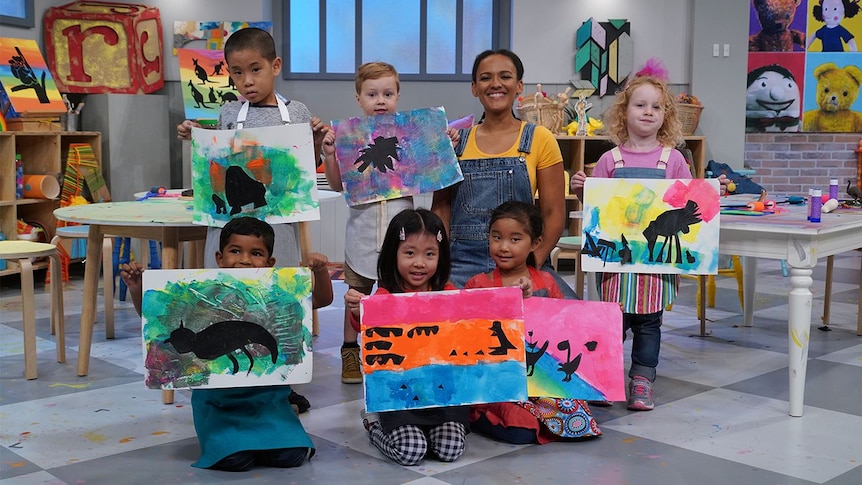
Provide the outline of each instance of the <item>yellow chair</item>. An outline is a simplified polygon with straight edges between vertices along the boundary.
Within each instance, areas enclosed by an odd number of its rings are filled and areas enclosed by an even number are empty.
[[[56,276],[51,278],[51,329],[56,332],[56,350],[58,362],[65,362],[65,338],[62,282],[59,257],[55,245],[28,241],[11,240],[13,241],[0,241],[0,259],[11,260],[17,260],[20,270],[23,323],[25,371],[25,378],[29,380],[37,378],[36,340],[35,314],[35,294],[32,263],[31,259],[46,257],[50,259],[52,274]]]
[[[698,318],[700,319],[701,330],[701,334],[705,335],[705,311],[702,300],[703,289],[702,285],[705,280],[706,284],[706,290],[707,306],[711,308],[715,308],[716,290],[716,286],[715,275],[681,275],[683,278],[696,279],[698,283],[696,294],[696,305]],[[740,309],[744,308],[743,274],[740,256],[734,255],[731,258],[731,268],[718,269],[718,275],[723,276],[731,275],[736,279],[737,283],[738,298],[740,303]],[[666,310],[672,310],[673,304],[666,306]]]

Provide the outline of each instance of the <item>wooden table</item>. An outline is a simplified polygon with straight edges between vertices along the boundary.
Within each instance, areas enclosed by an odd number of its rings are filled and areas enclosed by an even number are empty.
[[[208,227],[192,224],[191,200],[172,198],[154,198],[138,202],[114,202],[65,207],[54,211],[54,217],[59,220],[89,225],[87,248],[87,262],[85,269],[77,374],[82,377],[88,375],[89,361],[96,308],[96,296],[98,287],[103,236],[107,234],[162,242],[162,269],[177,269],[179,244],[184,241],[192,241],[201,247],[206,238]],[[164,390],[163,401],[167,403],[173,402],[173,391]],[[199,256],[203,251],[196,251]]]
[[[788,325],[789,341],[789,412],[791,416],[802,416],[812,313],[812,294],[809,289],[813,282],[811,275],[819,259],[862,247],[862,215],[843,213],[822,214],[821,223],[811,223],[806,220],[806,207],[793,207],[788,213],[760,216],[742,216],[722,215],[720,226],[720,253],[741,255],[747,257],[743,264],[744,282],[744,326],[752,326],[757,267],[756,258],[780,259],[786,261],[790,269],[789,316]],[[857,334],[862,336],[862,285],[860,285],[859,312],[857,316]]]

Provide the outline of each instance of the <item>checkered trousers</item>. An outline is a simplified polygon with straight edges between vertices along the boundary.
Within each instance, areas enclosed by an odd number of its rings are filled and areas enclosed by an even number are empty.
[[[405,425],[396,428],[389,433],[385,433],[378,422],[372,423],[369,430],[371,441],[382,453],[397,463],[404,466],[418,465],[428,452],[445,462],[456,461],[463,453],[465,448],[467,431],[464,425],[453,421],[449,421],[437,426],[427,427],[427,436],[422,427],[414,425]]]

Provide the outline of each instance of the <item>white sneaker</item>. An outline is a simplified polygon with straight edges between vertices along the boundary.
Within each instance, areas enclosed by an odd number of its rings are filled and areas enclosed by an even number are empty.
[[[376,413],[368,413],[365,409],[361,409],[360,413],[365,429],[370,431],[371,426],[375,423],[379,421],[379,415]]]

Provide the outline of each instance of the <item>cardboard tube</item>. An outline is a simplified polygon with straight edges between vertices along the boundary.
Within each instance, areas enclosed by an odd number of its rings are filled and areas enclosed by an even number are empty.
[[[49,175],[27,175],[25,174],[23,178],[23,197],[28,198],[55,199],[60,195],[60,186],[57,179],[53,176]]]

